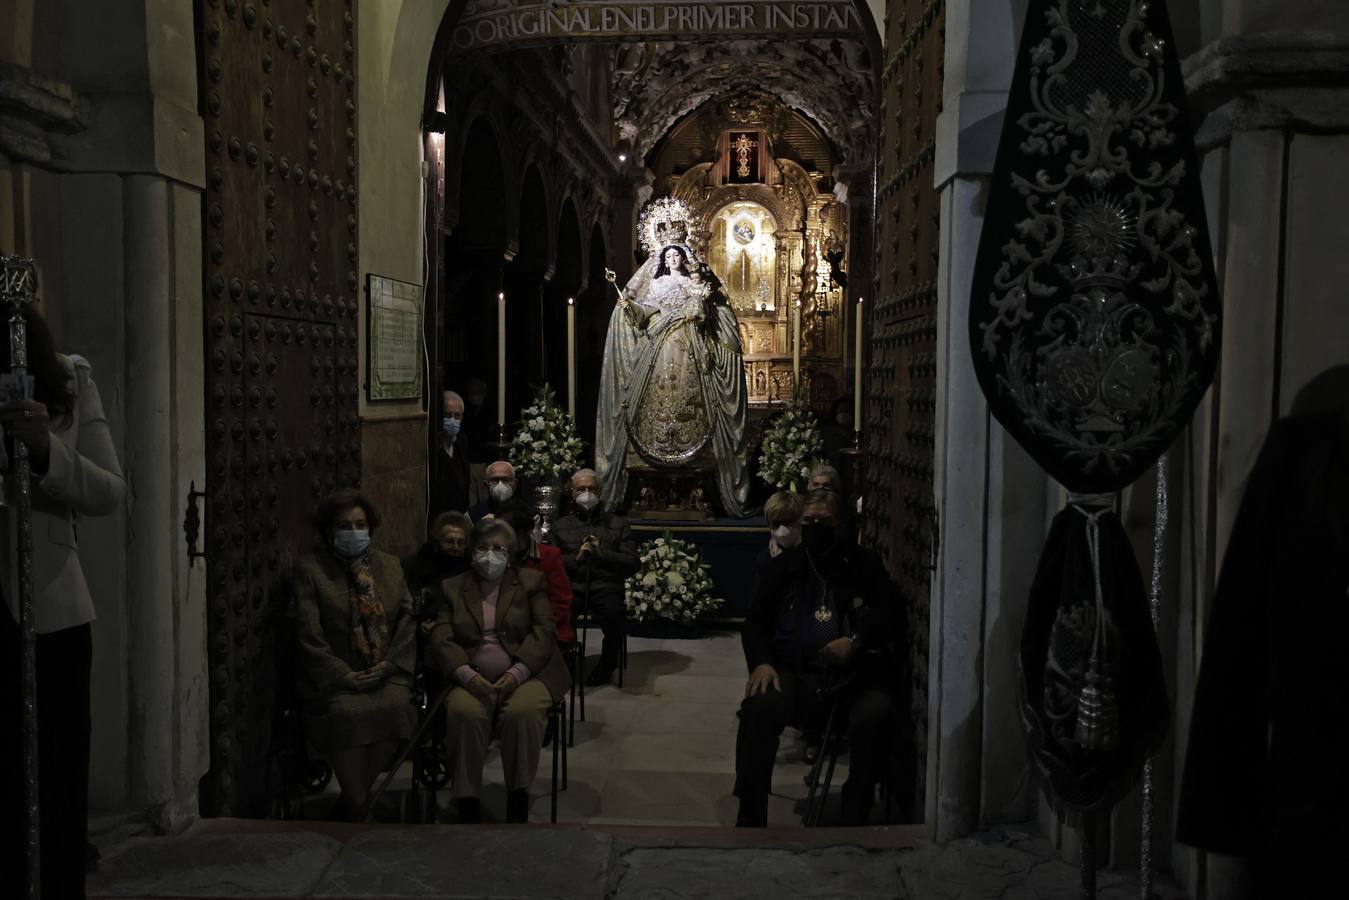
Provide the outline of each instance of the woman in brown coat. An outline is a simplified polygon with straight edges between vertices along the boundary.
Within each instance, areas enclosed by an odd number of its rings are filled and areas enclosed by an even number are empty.
[[[507,822],[526,822],[529,808],[529,789],[537,771],[547,711],[571,686],[555,637],[556,624],[543,573],[514,565],[516,537],[512,527],[499,519],[486,519],[476,526],[469,544],[473,571],[444,581],[445,606],[430,637],[429,652],[441,671],[458,685],[447,697],[447,728],[453,786],[460,822],[477,823],[481,817],[479,802],[483,763],[491,738],[499,737],[507,790]]]
[[[330,763],[343,793],[339,802],[349,817],[358,817],[367,800],[370,786],[397,749],[398,742],[410,736],[415,717],[408,692],[415,658],[414,623],[410,615],[411,601],[398,558],[370,548],[370,535],[379,524],[378,512],[364,496],[353,490],[342,490],[322,500],[313,520],[323,549],[298,563],[295,575],[295,616],[306,738]]]

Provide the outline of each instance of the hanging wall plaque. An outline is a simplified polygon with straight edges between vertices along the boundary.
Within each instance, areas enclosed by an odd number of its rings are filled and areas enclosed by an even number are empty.
[[[369,303],[367,395],[370,401],[420,399],[422,395],[422,338],[423,286],[372,274],[368,276],[367,290]]]
[[[1169,718],[1163,672],[1138,566],[1114,506],[1114,494],[1141,476],[1177,438],[1213,377],[1219,346],[1219,301],[1183,85],[1163,1],[1153,0],[1030,0],[973,275],[970,332],[975,370],[994,416],[1052,476],[1074,493],[1052,526],[1029,598],[1019,660],[1022,715],[1031,752],[1048,793],[1065,806],[1093,815],[1109,808],[1136,780],[1146,756],[1161,740]]]

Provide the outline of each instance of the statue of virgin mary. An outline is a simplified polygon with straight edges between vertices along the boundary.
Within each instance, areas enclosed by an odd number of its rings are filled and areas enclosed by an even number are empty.
[[[605,501],[610,507],[622,505],[626,492],[629,444],[652,467],[676,469],[708,454],[713,460],[720,502],[727,516],[744,516],[749,490],[747,467],[747,394],[737,320],[714,274],[699,261],[693,249],[693,216],[683,202],[668,197],[651,203],[643,212],[638,232],[648,258],[621,291],[610,322],[601,377],[596,438],[596,467]]]

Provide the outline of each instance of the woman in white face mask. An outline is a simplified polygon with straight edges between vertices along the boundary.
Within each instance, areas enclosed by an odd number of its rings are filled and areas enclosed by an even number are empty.
[[[440,670],[458,685],[447,697],[447,727],[453,791],[458,801],[458,822],[475,823],[481,820],[479,800],[483,763],[490,740],[499,738],[507,791],[506,822],[527,821],[530,788],[537,770],[548,708],[570,688],[570,678],[556,642],[556,626],[543,573],[515,565],[516,534],[507,522],[494,518],[478,522],[469,541],[472,571],[444,582],[445,606],[430,637],[430,651]]]
[[[803,497],[795,492],[782,491],[771,496],[764,507],[764,513],[770,532],[770,540],[766,553],[768,558],[774,558],[785,550],[795,547],[800,543],[801,533],[801,518],[803,510]]]
[[[296,640],[300,666],[299,692],[304,702],[306,738],[329,761],[343,791],[339,804],[345,817],[356,818],[364,808],[371,783],[414,727],[409,694],[415,651],[412,603],[398,558],[369,546],[380,516],[368,499],[354,490],[342,490],[322,500],[313,519],[320,543],[319,551],[297,563],[295,574]]]

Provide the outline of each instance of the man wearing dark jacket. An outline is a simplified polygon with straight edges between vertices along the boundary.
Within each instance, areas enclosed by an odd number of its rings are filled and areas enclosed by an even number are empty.
[[[736,793],[740,801],[737,826],[762,827],[767,825],[767,802],[780,734],[785,726],[826,715],[828,703],[846,702],[846,716],[841,725],[850,740],[850,775],[842,790],[843,824],[866,824],[876,789],[888,763],[897,702],[905,675],[898,649],[903,646],[903,612],[897,587],[888,578],[877,555],[845,539],[840,495],[830,490],[814,490],[807,497],[802,518],[802,547],[783,551],[766,566],[741,633],[750,675],[742,705],[736,747]]]
[[[585,681],[589,687],[607,684],[618,666],[625,624],[625,579],[638,571],[639,558],[626,518],[605,509],[599,495],[598,477],[592,469],[582,469],[575,473],[571,482],[572,502],[577,512],[557,520],[552,527],[552,541],[561,551],[574,591],[573,610],[587,611],[600,622],[603,635],[601,661]]]
[[[472,474],[473,468],[460,437],[460,427],[464,412],[464,402],[456,392],[447,390],[442,393],[442,429],[438,442],[438,449],[432,463],[432,485],[428,508],[428,518],[432,520],[445,511],[466,512],[480,501],[480,492]]]

